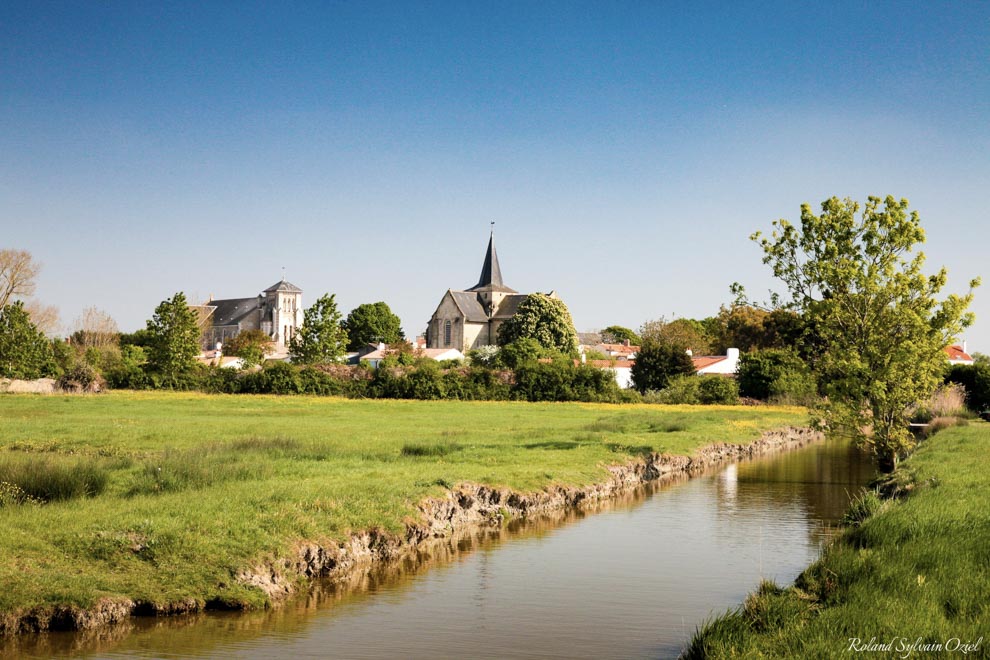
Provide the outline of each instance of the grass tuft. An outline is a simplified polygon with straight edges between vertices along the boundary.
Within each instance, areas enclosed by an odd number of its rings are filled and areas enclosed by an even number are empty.
[[[16,488],[28,498],[43,502],[59,501],[99,495],[105,491],[109,480],[109,472],[105,461],[89,457],[80,457],[57,454],[36,455],[32,454],[8,454],[0,457],[0,481]]]
[[[457,443],[447,442],[442,443],[407,443],[402,446],[401,451],[402,456],[423,457],[441,457],[462,450],[463,446]]]

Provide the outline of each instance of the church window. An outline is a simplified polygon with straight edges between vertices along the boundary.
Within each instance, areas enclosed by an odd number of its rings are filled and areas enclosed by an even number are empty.
[[[446,320],[444,324],[444,346],[451,346],[452,336],[451,338],[452,333],[451,320]]]

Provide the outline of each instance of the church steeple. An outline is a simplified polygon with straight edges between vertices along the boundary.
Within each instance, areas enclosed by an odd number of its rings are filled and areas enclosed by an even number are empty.
[[[515,291],[505,286],[503,281],[496,250],[494,244],[494,228],[492,230],[483,265],[478,283],[468,291],[481,291],[485,290],[492,291],[514,292]]]

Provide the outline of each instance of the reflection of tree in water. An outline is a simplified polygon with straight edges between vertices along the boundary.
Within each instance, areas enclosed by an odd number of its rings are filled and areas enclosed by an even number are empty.
[[[801,450],[743,462],[723,470],[713,481],[717,498],[717,514],[723,522],[738,521],[768,518],[768,509],[776,511],[780,520],[805,518],[822,523],[809,525],[809,533],[816,543],[822,539],[823,528],[836,525],[847,510],[852,497],[875,476],[875,467],[868,454],[843,441],[831,440]]]

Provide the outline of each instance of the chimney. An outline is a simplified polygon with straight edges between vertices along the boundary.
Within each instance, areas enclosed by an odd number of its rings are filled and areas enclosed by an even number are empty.
[[[726,353],[726,357],[731,361],[738,361],[740,352],[738,348],[728,348]]]
[[[965,340],[963,340],[962,345],[962,351],[967,354],[968,354],[967,345],[967,341]]]
[[[693,352],[689,347],[686,351],[686,354],[689,356],[693,356]]]
[[[582,352],[580,358],[581,356],[581,362],[582,364],[586,364],[587,360],[586,354]]]

